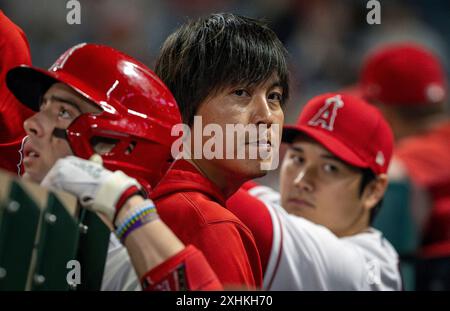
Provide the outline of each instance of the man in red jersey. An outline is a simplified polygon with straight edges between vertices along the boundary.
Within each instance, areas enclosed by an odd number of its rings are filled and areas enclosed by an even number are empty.
[[[202,134],[208,126],[214,124],[217,130],[227,134],[226,125],[265,126],[271,134],[272,129],[283,124],[284,117],[282,108],[288,96],[288,75],[284,48],[274,33],[265,25],[255,20],[230,14],[214,14],[186,23],[166,40],[154,70],[172,92],[180,108],[184,123],[189,127],[194,138],[198,135],[202,136],[201,149],[209,140]],[[252,159],[248,156],[251,151],[265,150],[278,152],[278,146],[270,145],[280,138],[269,135],[251,140],[245,136],[243,142],[233,145],[235,151],[241,147],[244,152],[244,158],[209,158],[205,156],[196,157],[195,138],[190,150],[182,149],[194,156],[176,161],[151,196],[158,208],[159,215],[184,243],[191,243],[201,250],[224,286],[238,286],[251,289],[262,286],[262,278],[259,254],[252,233],[235,215],[225,208],[225,202],[246,181],[265,174],[262,165],[265,160],[261,157]],[[203,126],[196,123],[195,118],[202,117]],[[218,141],[223,142],[230,138],[226,135]]]

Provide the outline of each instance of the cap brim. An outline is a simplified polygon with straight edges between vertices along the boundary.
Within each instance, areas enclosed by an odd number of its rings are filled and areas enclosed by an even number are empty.
[[[39,111],[40,102],[41,98],[51,85],[57,82],[65,83],[73,89],[93,102],[98,103],[102,100],[102,96],[94,89],[72,75],[63,72],[53,71],[49,71],[34,67],[23,65],[12,69],[7,73],[6,82],[8,87],[18,100],[31,109],[35,111]]]
[[[57,80],[45,71],[38,68],[23,65],[23,66],[13,68],[7,73],[6,82],[9,89],[20,102],[34,111],[38,111],[39,109],[41,96],[49,89],[51,85],[57,81]]]
[[[350,148],[339,140],[323,131],[312,127],[307,126],[285,125],[283,129],[282,141],[286,143],[290,143],[301,133],[305,134],[318,142],[322,145],[334,155],[338,158],[347,163],[353,166],[363,168],[367,168],[371,166],[363,160]]]

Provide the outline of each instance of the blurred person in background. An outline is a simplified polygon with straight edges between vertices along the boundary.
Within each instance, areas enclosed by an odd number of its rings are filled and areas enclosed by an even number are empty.
[[[7,87],[6,82],[6,75],[9,69],[22,64],[31,65],[31,59],[29,47],[27,39],[21,28],[16,25],[0,10],[0,168],[7,170],[13,173],[18,173],[18,168],[17,164],[21,161],[19,151],[25,133],[23,127],[23,121],[34,113],[30,109],[21,105]]]
[[[363,97],[380,109],[392,127],[396,141],[393,163],[389,174],[396,180],[409,180],[412,184],[413,194],[423,200],[413,199],[410,208],[418,229],[420,249],[416,253],[419,260],[417,268],[417,289],[450,289],[450,265],[448,261],[450,256],[450,119],[447,112],[448,86],[445,70],[443,65],[436,55],[421,45],[407,42],[380,46],[369,53],[362,66],[359,81],[359,91]]]

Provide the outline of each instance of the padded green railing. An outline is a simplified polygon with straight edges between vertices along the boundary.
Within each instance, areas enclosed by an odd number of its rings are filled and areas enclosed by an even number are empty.
[[[34,248],[40,212],[39,208],[32,198],[30,198],[21,186],[13,180],[8,198],[1,203],[2,209],[0,219],[0,290],[25,290],[29,272],[29,268]]]
[[[405,290],[415,290],[415,256],[419,243],[418,231],[412,216],[410,205],[411,205],[411,186],[409,181],[405,180],[400,182],[391,182],[388,187],[387,191],[385,195],[382,207],[375,219],[374,223],[374,227],[382,231],[384,235],[392,244],[399,254],[401,259],[400,266],[404,283]]]
[[[109,241],[110,231],[96,214],[77,207],[75,198],[65,193],[55,193],[16,178],[0,170],[0,290],[100,290]],[[74,267],[68,264],[73,260],[78,261],[80,269],[80,285],[69,284],[68,274]]]

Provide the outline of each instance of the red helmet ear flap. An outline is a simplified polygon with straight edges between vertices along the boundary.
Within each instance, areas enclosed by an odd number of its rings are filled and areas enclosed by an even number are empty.
[[[135,124],[136,120],[129,120],[106,114],[95,115],[89,114],[83,114],[74,120],[65,132],[68,141],[74,155],[88,160],[94,153],[98,153],[102,156],[103,162],[105,167],[111,170],[121,170],[133,177],[138,179],[143,186],[146,186],[147,190],[153,189],[169,168],[173,161],[171,154],[171,144],[163,144],[157,141],[151,139],[145,135],[140,135],[138,130],[135,135],[130,129],[136,128]],[[124,128],[117,125],[117,121],[128,126]]]

